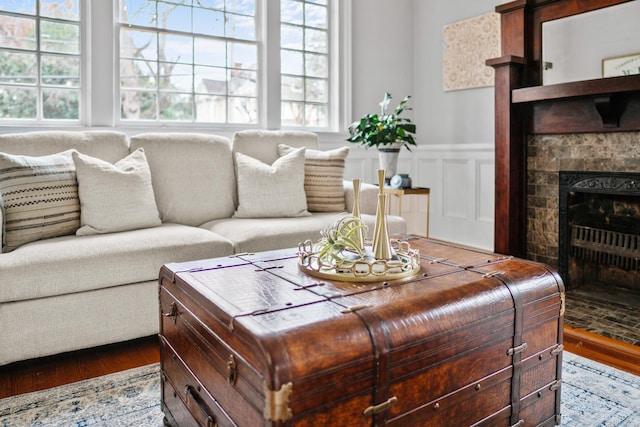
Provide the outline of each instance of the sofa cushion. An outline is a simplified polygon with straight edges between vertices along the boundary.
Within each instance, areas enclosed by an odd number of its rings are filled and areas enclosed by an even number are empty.
[[[234,153],[239,152],[259,160],[270,165],[280,157],[278,150],[278,144],[285,144],[292,147],[301,148],[318,149],[318,139],[317,134],[311,132],[299,131],[252,130],[238,131],[233,135],[232,149]]]
[[[62,153],[36,157],[0,153],[0,207],[3,211],[2,233],[3,239],[3,252],[8,252],[28,242],[75,233],[80,225],[80,208],[75,169],[70,150]]]
[[[305,169],[304,186],[307,203],[307,209],[311,212],[343,212],[345,208],[345,191],[343,185],[345,160],[349,152],[349,147],[343,147],[332,150],[324,151],[305,149]],[[281,156],[292,152],[296,148],[281,144],[277,147]]]
[[[272,165],[268,165],[256,159],[241,153],[236,153],[236,166],[238,197],[238,207],[233,218],[259,218],[308,216],[306,197],[304,189],[304,148],[299,148],[276,160]]]
[[[346,214],[321,212],[323,213],[314,213],[310,216],[298,218],[245,219],[223,219],[212,221],[200,226],[218,234],[233,242],[235,253],[266,251],[275,249],[294,248],[306,240],[310,240],[315,243],[321,239],[320,231],[330,226],[339,218]],[[406,233],[406,223],[403,218],[396,216],[387,216],[388,231],[390,235]],[[362,215],[362,219],[369,228],[369,239],[371,237],[375,223],[375,215]]]
[[[35,131],[30,132],[7,134],[0,135],[0,152],[32,156],[40,156],[52,154],[74,149],[84,154],[114,163],[129,154],[129,147],[127,137],[124,133],[112,131]]]
[[[0,255],[0,268],[2,275],[0,282],[0,303],[37,298],[147,281],[157,280],[159,271],[163,264],[231,255],[233,251],[232,243],[223,237],[200,228],[168,223],[157,227],[114,233],[86,236],[64,236],[26,244],[9,253]]]
[[[236,181],[230,143],[228,139],[220,136],[205,134],[182,132],[184,133],[147,133],[131,137],[131,151],[143,146],[150,168],[156,201],[163,222],[171,222],[196,226],[213,219],[231,217],[235,210]]]
[[[155,201],[149,168],[142,147],[113,165],[107,162],[76,152],[72,154],[76,169],[81,209],[81,227],[76,231],[77,236],[123,231],[156,226],[161,223]]]

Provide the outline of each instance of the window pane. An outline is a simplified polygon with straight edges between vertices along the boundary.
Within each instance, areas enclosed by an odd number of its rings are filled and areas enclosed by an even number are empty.
[[[22,84],[35,85],[38,81],[37,57],[35,53],[21,53],[5,51],[0,51],[0,84]]]
[[[67,0],[63,1],[57,0],[40,0],[40,16],[67,20],[80,21],[78,0]]]
[[[198,5],[203,7],[221,10],[225,9],[224,8],[224,0],[198,0],[197,3]]]
[[[224,37],[224,26],[225,20],[223,11],[215,11],[213,10],[196,8],[194,11],[194,32],[196,33]]]
[[[157,120],[157,98],[155,92],[139,91],[121,91],[121,119],[142,120]]]
[[[157,23],[155,2],[151,2],[138,0],[120,0],[121,7],[120,8],[120,19],[122,23],[150,27],[156,27]]]
[[[285,50],[281,50],[281,73],[286,74],[303,75],[303,54],[300,52]]]
[[[195,89],[197,93],[202,93],[226,95],[227,89],[226,68],[208,67],[195,67]]]
[[[22,18],[3,15],[0,15],[0,27],[3,31],[0,31],[0,47],[6,47],[33,50],[37,48],[36,41],[36,20],[29,18]]]
[[[241,70],[229,70],[229,95],[240,95],[244,96],[257,97],[257,74],[255,71]]]
[[[306,97],[307,101],[314,102],[328,102],[328,84],[326,80],[308,78],[305,85],[306,91]]]
[[[120,71],[121,87],[130,88],[153,88],[157,86],[157,62],[153,61],[134,60],[124,59],[120,61]]]
[[[309,54],[305,54],[305,70],[307,76],[327,78],[328,76],[328,64],[326,55]]]
[[[37,89],[3,87],[0,87],[0,118],[7,119],[37,119]]]
[[[194,60],[195,64],[225,67],[226,63],[226,42],[201,38],[194,38]]]
[[[282,48],[302,50],[303,48],[303,30],[301,27],[289,25],[281,25],[281,46]]]
[[[120,32],[120,56],[126,58],[143,58],[149,60],[157,60],[157,54],[158,50],[157,41],[157,34],[153,32],[133,30],[122,28]]]
[[[227,66],[231,67],[249,69],[257,69],[257,48],[254,44],[236,43],[228,43],[228,59]]]
[[[178,5],[159,2],[158,5],[158,27],[161,28],[170,29],[174,31],[188,32],[192,32],[191,15],[192,8]]]
[[[242,16],[231,14],[226,14],[226,30],[225,35],[231,38],[249,40],[255,40],[255,21],[253,17]]]
[[[306,29],[305,32],[305,50],[310,51],[321,53],[328,53],[328,36],[327,32],[322,30]]]
[[[159,33],[159,37],[160,59],[170,62],[193,63],[193,38],[188,36],[183,36],[172,34]]]
[[[226,11],[246,15],[251,15],[251,16],[255,15],[255,4],[254,0],[236,0],[232,1],[226,1]]]
[[[191,92],[193,89],[193,69],[191,65],[174,64],[166,63],[160,63],[159,65],[163,74],[160,75],[160,88],[164,90],[176,90],[182,92]]]
[[[212,122],[223,123],[227,121],[226,114],[226,98],[222,96],[195,95],[196,115],[196,122]]]
[[[73,57],[57,55],[42,55],[41,59],[42,73],[42,83],[48,85],[72,87],[80,87],[80,59],[77,57]]]
[[[318,28],[327,28],[327,8],[323,6],[320,6],[306,3],[305,6],[305,25]]]
[[[305,125],[312,127],[324,127],[328,126],[327,111],[326,105],[308,104],[305,107]]]
[[[192,121],[193,117],[193,99],[191,94],[167,94],[165,93],[160,95],[160,120],[172,120],[181,121],[183,120]]]
[[[229,107],[229,122],[231,123],[250,124],[257,123],[257,102],[255,98],[239,98],[229,97],[228,101]]]
[[[42,90],[43,102],[43,119],[58,119],[75,120],[79,119],[79,91],[63,90]]]
[[[330,51],[328,27],[328,0],[311,1],[307,0],[288,0],[281,3],[281,118],[283,126],[296,126],[329,127],[329,57]],[[296,23],[296,25],[287,25],[286,22]],[[302,32],[302,35],[296,33],[296,29]]]
[[[281,115],[282,126],[302,126],[304,117],[303,118],[304,104],[302,103],[286,102],[282,102]]]
[[[69,24],[51,21],[41,20],[40,30],[41,34],[41,50],[50,52],[69,53],[78,54],[80,50],[79,26],[74,24]]]
[[[281,81],[281,96],[282,100],[287,100],[304,101],[304,79],[300,77],[282,76]]]
[[[303,8],[302,3],[298,1],[288,0],[281,0],[281,22],[302,25],[304,24],[303,17]]]
[[[0,4],[0,11],[5,11],[21,13],[26,14],[35,15],[36,11],[36,0],[3,0]]]

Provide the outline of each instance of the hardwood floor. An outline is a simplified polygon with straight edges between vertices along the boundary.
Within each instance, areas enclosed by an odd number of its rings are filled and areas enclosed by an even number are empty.
[[[8,365],[0,368],[0,398],[40,390],[150,364],[160,362],[158,336],[153,336],[132,341],[86,350]],[[564,344],[566,350],[640,376],[640,347],[625,343],[566,326],[564,332]]]
[[[28,361],[11,364],[0,368],[0,398],[49,388],[65,384],[159,362],[160,357],[158,336],[152,336],[136,340],[84,350]]]

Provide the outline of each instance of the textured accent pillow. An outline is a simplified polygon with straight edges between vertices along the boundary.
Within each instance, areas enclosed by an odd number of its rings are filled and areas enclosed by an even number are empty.
[[[9,252],[26,243],[42,239],[72,234],[80,227],[80,208],[75,168],[71,156],[72,150],[56,154],[37,157],[0,153],[0,207],[3,211],[3,252]]]
[[[304,180],[305,148],[300,148],[278,159],[270,166],[256,159],[241,153],[235,153],[236,165],[238,200],[238,207],[233,217],[237,218],[296,217],[303,216],[309,216],[304,188]]]
[[[155,200],[152,184],[150,170],[143,149],[139,148],[113,165],[105,161],[75,152],[72,154],[76,169],[81,210],[81,227],[77,230],[76,235],[90,235],[122,231],[159,226],[161,222]]]
[[[342,212],[346,209],[343,183],[345,164],[345,160],[349,152],[349,147],[343,147],[328,151],[322,151],[310,149],[306,149],[305,154],[305,178],[304,185],[307,202],[307,210],[314,212]],[[278,151],[281,156],[292,152],[295,148],[283,144],[279,144]]]

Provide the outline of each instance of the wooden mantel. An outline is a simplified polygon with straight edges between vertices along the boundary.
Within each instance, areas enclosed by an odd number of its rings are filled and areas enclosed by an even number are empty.
[[[532,134],[551,134],[597,132],[640,131],[640,75],[584,81],[580,82],[542,86],[542,23],[623,3],[631,0],[518,0],[495,7],[501,15],[502,56],[486,62],[495,69],[495,158],[496,170],[494,251],[526,258],[526,235],[527,137]]]

